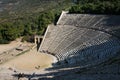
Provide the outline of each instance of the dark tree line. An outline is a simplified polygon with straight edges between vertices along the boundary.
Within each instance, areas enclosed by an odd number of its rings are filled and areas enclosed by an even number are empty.
[[[35,34],[42,35],[43,35],[48,25],[48,24],[53,23],[55,23],[59,17],[58,16],[60,11],[61,13],[62,8],[61,7],[57,8],[59,7],[55,8],[55,10],[53,11],[45,11],[41,13],[38,13],[34,15],[25,17],[21,17],[18,19],[11,21],[0,23],[0,43],[8,43],[13,40],[14,40],[19,37],[21,36],[25,36],[24,37],[23,39],[27,40],[31,35],[37,35]],[[119,15],[120,13],[120,0],[75,0],[76,4],[77,5],[72,6],[69,10],[70,13],[85,13],[102,14],[115,14]],[[67,7],[67,3],[63,3],[66,4]],[[59,11],[56,11],[57,10]]]
[[[0,24],[0,43],[8,43],[13,40],[14,40],[19,37],[21,36],[25,36],[24,37],[23,39],[27,40],[30,36],[38,34],[36,35],[43,35],[45,31],[46,27],[47,29],[48,24],[53,23],[54,23],[57,13],[56,13],[49,11],[48,12],[44,12],[34,17],[35,16],[32,16],[28,18],[22,18],[14,21],[8,22],[7,22]]]
[[[69,11],[71,13],[86,13],[101,14],[111,14],[120,15],[120,0],[77,0],[76,5],[72,6]]]
[[[14,40],[19,37],[23,36],[23,41],[25,40],[29,41],[30,36],[37,35],[43,35],[48,25],[49,24],[53,23],[55,24],[58,19],[60,14],[62,10],[66,10],[67,8],[67,11],[72,4],[73,4],[71,0],[46,0],[48,1],[44,0],[23,0],[18,2],[20,2],[21,3],[17,5],[13,5],[15,6],[9,10],[4,11],[6,12],[0,13],[1,20],[0,18],[0,44],[3,43],[8,43],[13,40]],[[10,2],[10,3],[14,2],[13,3],[18,1],[19,0],[2,0],[2,2],[6,3],[6,4]],[[13,13],[10,13],[11,12]]]

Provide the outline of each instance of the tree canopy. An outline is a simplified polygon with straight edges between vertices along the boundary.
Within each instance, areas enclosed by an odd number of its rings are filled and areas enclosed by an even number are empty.
[[[46,11],[48,12],[44,12],[40,14],[35,17],[28,17],[23,19],[19,19],[11,22],[7,22],[0,24],[0,43],[8,43],[13,40],[14,40],[19,37],[22,36],[27,36],[23,39],[26,39],[30,37],[28,36],[37,35],[43,35],[48,25],[49,24],[54,23],[56,15],[57,15],[59,14],[53,11]]]
[[[120,0],[77,0],[76,5],[72,6],[69,10],[70,13],[87,13],[102,14],[111,14],[120,15]]]

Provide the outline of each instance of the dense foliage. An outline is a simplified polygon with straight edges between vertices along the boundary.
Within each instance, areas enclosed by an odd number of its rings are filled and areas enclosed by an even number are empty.
[[[102,14],[115,14],[119,15],[120,13],[120,0],[77,0],[76,3],[76,5],[72,6],[70,10],[68,11],[71,13],[87,13]]]
[[[120,0],[75,0],[76,4],[69,9],[69,7],[74,4],[71,4],[71,1],[73,0],[59,0],[61,1],[55,0],[20,0],[21,1],[15,0],[0,0],[4,3],[0,3],[1,7],[2,5],[1,10],[3,6],[4,8],[5,6],[5,10],[0,13],[0,43],[8,43],[13,40],[21,36],[24,36],[25,41],[26,40],[32,35],[43,35],[45,31],[48,24],[55,23],[59,17],[61,11],[66,9],[69,10],[70,13],[89,13],[106,14],[120,14]]]
[[[29,41],[28,38],[30,38],[30,36],[37,35],[43,35],[48,25],[48,24],[55,23],[59,16],[61,11],[68,8],[71,4],[71,0],[59,0],[61,1],[55,0],[19,0],[21,1],[15,0],[0,0],[2,1],[1,6],[6,8],[7,9],[0,13],[0,43],[8,43],[13,40],[14,40],[19,37],[23,36],[23,39]],[[6,5],[10,6],[10,8],[9,9]]]
[[[55,14],[52,12],[46,12],[41,14],[37,17],[35,18],[37,19],[34,19],[31,17],[27,19],[22,20],[21,18],[21,20],[19,19],[13,22],[6,22],[1,24],[0,27],[0,43],[8,43],[8,42],[13,40],[17,38],[17,37],[24,36],[28,36],[26,37],[33,35],[37,35],[35,34],[41,35],[43,34],[45,30],[48,25],[48,24],[53,23],[54,23],[55,18]],[[23,21],[26,20],[28,21]]]

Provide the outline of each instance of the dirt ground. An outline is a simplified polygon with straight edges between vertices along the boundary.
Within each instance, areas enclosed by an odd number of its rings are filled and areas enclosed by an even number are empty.
[[[24,71],[28,70],[29,71],[42,69],[47,68],[53,66],[51,65],[55,60],[56,59],[52,56],[48,54],[37,52],[37,50],[35,49],[34,49],[30,50],[30,51],[23,54],[14,58],[14,59],[8,61],[1,65],[0,66],[2,66],[6,68],[12,68],[20,70],[26,70]],[[28,45],[30,44],[26,43],[25,44],[20,42],[20,39],[15,39],[17,40],[13,41],[9,44],[1,44],[0,47],[0,53],[1,53],[8,50],[12,49],[22,44],[23,45]]]
[[[50,55],[44,53],[40,53],[36,51],[38,50],[34,49],[26,53],[11,60],[3,64],[3,66],[9,68],[9,67],[14,68],[20,70],[26,70],[30,71],[33,70],[37,70],[50,67],[53,66],[51,64],[54,60],[54,58]]]
[[[13,41],[9,44],[0,44],[0,53],[1,53],[8,50],[12,49],[20,45],[21,44],[22,44],[18,39],[14,41]]]

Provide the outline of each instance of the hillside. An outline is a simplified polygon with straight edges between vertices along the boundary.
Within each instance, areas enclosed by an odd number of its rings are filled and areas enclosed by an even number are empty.
[[[114,0],[116,1],[110,0],[73,0],[36,0],[0,0],[0,43],[7,43],[11,41],[16,39],[18,37],[25,36],[23,40],[30,41],[29,39],[31,35],[43,35],[49,23],[50,24],[56,24],[57,21],[62,11],[62,10],[66,10],[70,12],[71,13],[89,14],[98,14],[115,15],[119,15],[120,13],[120,5],[119,7],[120,0]],[[77,4],[75,4],[71,1],[73,1]]]
[[[8,18],[6,19],[11,18],[17,18],[15,17],[19,18],[17,17],[32,15],[33,13],[36,14],[34,13],[44,12],[42,11],[53,9],[57,7],[61,8],[65,7],[64,4],[67,3],[68,3],[68,6],[70,2],[71,4],[71,0],[59,0],[61,1],[55,0],[0,0],[0,17],[2,22],[2,19]]]
[[[11,41],[16,39],[16,38],[21,36],[25,36],[24,39],[25,40],[30,41],[28,40],[30,36],[36,34],[43,35],[48,24],[54,23],[57,19],[59,16],[61,11],[64,10],[68,10],[71,5],[72,5],[72,1],[70,0],[59,0],[61,1],[53,0],[21,0],[0,0],[0,43],[7,43]]]

